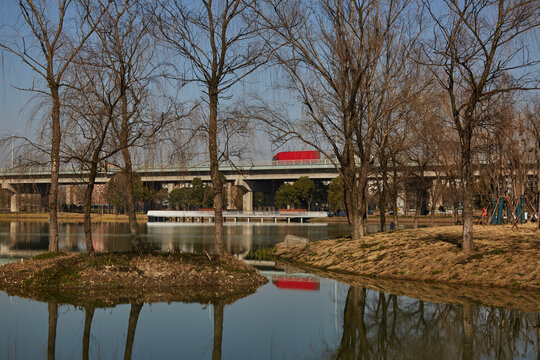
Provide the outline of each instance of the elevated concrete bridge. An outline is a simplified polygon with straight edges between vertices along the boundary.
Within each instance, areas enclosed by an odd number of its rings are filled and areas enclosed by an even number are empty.
[[[245,163],[234,166],[228,165],[220,165],[220,171],[226,178],[229,189],[234,185],[241,188],[243,200],[243,211],[253,211],[253,193],[258,191],[273,194],[282,183],[296,181],[299,177],[306,176],[314,180],[330,181],[339,174],[333,163],[326,159],[297,162],[271,162]],[[0,182],[1,188],[9,190],[12,194],[11,208],[14,212],[18,211],[21,194],[40,194],[44,196],[48,193],[50,185],[50,168],[34,168],[22,170],[10,170],[0,171]],[[198,176],[203,182],[211,182],[209,165],[197,165],[199,166],[139,168],[135,170],[147,186],[156,189],[167,188],[170,193],[174,188],[185,186]],[[85,184],[88,173],[80,170],[76,171],[64,167],[61,171],[59,178],[59,185],[80,185]],[[106,184],[119,168],[100,172],[96,179],[96,184]],[[425,171],[425,176],[432,179],[436,178],[436,172],[431,171]]]

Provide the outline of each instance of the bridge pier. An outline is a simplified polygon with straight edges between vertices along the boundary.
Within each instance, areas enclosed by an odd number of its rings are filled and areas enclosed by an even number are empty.
[[[253,191],[249,190],[248,191],[244,193],[242,198],[243,200],[243,210],[246,211],[253,211]]]
[[[15,193],[11,195],[11,199],[10,210],[12,212],[19,212],[20,210],[20,206],[21,194],[17,193]]]

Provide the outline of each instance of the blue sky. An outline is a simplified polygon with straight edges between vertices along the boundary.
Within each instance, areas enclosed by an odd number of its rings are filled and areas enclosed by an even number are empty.
[[[33,100],[34,94],[16,89],[16,87],[25,88],[30,87],[34,79],[40,80],[32,71],[17,58],[4,50],[0,50],[0,136],[14,133],[18,135],[29,135],[38,125],[40,121],[30,123],[31,115],[37,103]],[[275,103],[289,103],[289,107],[293,107],[292,103],[296,100],[292,98],[284,98],[283,94],[272,88],[278,76],[275,71],[262,69],[248,78],[246,83],[238,85],[226,95],[232,95],[232,99],[248,97],[256,93]],[[17,17],[19,10],[17,2],[13,1],[0,1],[0,38],[5,39],[7,23],[12,24]],[[253,146],[253,153],[251,157],[258,160],[271,160],[270,154],[276,152],[275,148],[270,145],[267,136],[260,134],[251,139]],[[290,144],[276,151],[289,150],[306,150],[305,146],[294,144]],[[533,41],[529,45],[531,53],[540,54],[540,46],[538,41]],[[188,97],[199,98],[203,95],[191,86]],[[2,156],[0,156],[0,164],[2,161]],[[300,106],[296,105],[298,111]]]

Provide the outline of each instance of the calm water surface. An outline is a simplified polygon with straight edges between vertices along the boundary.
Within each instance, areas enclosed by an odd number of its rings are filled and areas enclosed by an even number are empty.
[[[0,359],[72,359],[76,358],[107,359],[125,358],[144,359],[368,359],[374,358],[401,359],[539,359],[540,314],[500,308],[485,307],[475,304],[456,305],[428,302],[347,285],[332,280],[303,273],[286,274],[277,270],[260,271],[271,281],[255,293],[229,304],[172,303],[128,304],[94,309],[46,303],[10,296],[0,291]],[[338,225],[289,225],[252,224],[226,226],[226,243],[230,253],[241,254],[261,246],[271,246],[289,233],[316,240],[346,235],[346,227]],[[156,249],[191,251],[211,250],[213,229],[210,225],[160,226],[141,227],[146,242]],[[0,223],[0,255],[4,261],[11,261],[30,252],[47,248],[47,223]],[[96,224],[94,235],[97,248],[108,251],[129,249],[126,224]],[[82,224],[66,224],[61,227],[61,246],[71,250],[84,250]]]

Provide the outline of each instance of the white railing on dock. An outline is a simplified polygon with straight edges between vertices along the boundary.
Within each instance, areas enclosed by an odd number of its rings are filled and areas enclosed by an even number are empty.
[[[319,211],[303,211],[288,210],[286,211],[224,211],[222,215],[226,218],[305,218],[322,218],[328,216],[327,212]],[[186,210],[150,210],[147,214],[148,217],[159,218],[209,218],[214,217],[214,211],[202,210],[203,211],[193,210],[194,211]]]

